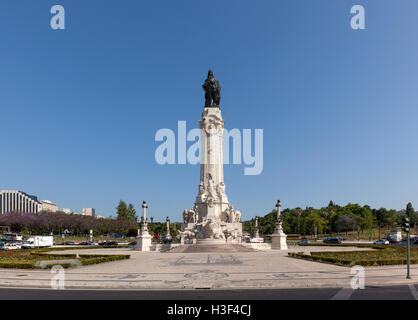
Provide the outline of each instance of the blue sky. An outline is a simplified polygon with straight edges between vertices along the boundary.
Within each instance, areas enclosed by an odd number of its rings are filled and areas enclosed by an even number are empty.
[[[418,3],[414,0],[337,1],[333,0],[301,1],[196,0],[156,1],[7,0],[0,3],[0,134],[1,140],[0,189],[19,189],[78,212],[84,207],[94,207],[98,213],[107,216],[114,214],[119,198],[138,206],[145,199],[149,204],[149,214],[158,220],[169,216],[179,221],[183,209],[193,207],[199,180],[199,167],[190,165],[159,166],[154,159],[156,131],[161,128],[177,129],[177,120],[186,120],[188,129],[197,127],[204,102],[202,84],[210,67],[222,86],[221,106],[226,128],[264,129],[264,170],[260,176],[244,176],[243,165],[225,165],[226,190],[230,200],[243,214],[244,220],[272,210],[277,199],[281,199],[284,207],[326,206],[331,199],[338,204],[355,203],[401,209],[411,200],[418,208],[418,80],[418,18]],[[66,12],[66,30],[53,31],[49,25],[51,7],[54,3],[64,5]],[[350,28],[350,7],[360,3],[366,8],[366,30],[355,31]]]

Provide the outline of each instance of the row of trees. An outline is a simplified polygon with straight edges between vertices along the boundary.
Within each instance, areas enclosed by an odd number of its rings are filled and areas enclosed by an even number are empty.
[[[119,234],[127,236],[135,236],[137,233],[137,225],[135,222],[125,219],[99,218],[97,219],[93,217],[70,214],[71,215],[61,212],[42,212],[37,214],[29,213],[23,213],[15,212],[0,216],[0,226],[9,226],[12,232],[22,232],[30,234],[61,234],[66,231],[73,235],[80,236],[89,235],[89,230],[93,230],[95,235],[102,235]]]
[[[312,207],[288,209],[282,210],[283,226],[284,232],[288,234],[299,234],[304,235],[346,233],[350,231],[357,231],[359,235],[368,229],[374,228],[378,229],[378,237],[380,238],[382,229],[390,230],[394,229],[399,225],[403,215],[392,209],[390,210],[384,208],[373,209],[366,205],[350,204],[343,206],[336,205],[331,201],[327,207],[316,209]],[[36,214],[15,212],[0,216],[0,226],[9,226],[12,231],[34,234],[61,234],[66,230],[73,235],[88,235],[90,229],[97,235],[120,234],[126,236],[136,236],[139,226],[135,208],[132,204],[127,205],[122,199],[116,209],[117,218],[97,218],[72,214],[68,215],[62,212],[43,212]],[[267,235],[274,232],[277,211],[275,210],[258,219],[260,233]],[[150,234],[156,233],[164,235],[166,231],[166,222],[156,223],[151,220],[148,227]],[[403,214],[408,214],[411,220],[411,226],[416,226],[418,222],[418,216],[410,203]],[[243,230],[254,233],[255,219],[243,222]],[[176,236],[180,231],[181,223],[175,222],[170,225],[171,236]]]
[[[340,206],[335,204],[331,201],[328,206],[318,209],[310,207],[303,209],[298,207],[293,209],[286,209],[282,211],[284,233],[291,234],[311,235],[318,234],[346,233],[356,230],[360,236],[366,229],[378,228],[378,236],[380,239],[382,228],[389,229],[394,229],[399,225],[402,215],[398,214],[396,210],[383,208],[377,209],[372,209],[368,205],[362,206],[350,203],[345,206]],[[277,211],[273,210],[264,217],[259,218],[259,231],[263,234],[270,234],[274,232]],[[408,204],[407,210],[410,216],[412,227],[418,223],[418,215],[413,211],[412,204]],[[243,229],[253,234],[255,223],[255,219],[244,222]]]
[[[116,209],[116,219],[110,218],[99,218],[97,219],[93,217],[74,214],[68,214],[61,212],[42,212],[37,214],[16,212],[10,213],[0,216],[0,226],[7,226],[14,232],[22,232],[26,234],[61,234],[66,231],[75,236],[85,236],[89,234],[90,230],[93,230],[94,235],[104,235],[119,234],[125,236],[136,236],[139,227],[138,218],[133,204],[128,204],[121,199]],[[156,233],[165,235],[166,231],[166,222],[154,223],[152,217],[148,227],[150,234]],[[181,227],[181,223],[174,223],[170,225],[171,236],[177,236]]]

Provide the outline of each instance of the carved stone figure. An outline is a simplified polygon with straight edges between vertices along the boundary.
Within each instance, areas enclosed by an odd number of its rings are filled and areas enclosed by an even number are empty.
[[[218,107],[219,109],[220,99],[220,92],[221,88],[218,81],[216,79],[213,74],[213,70],[209,70],[207,78],[202,86],[205,92],[205,107]]]
[[[222,182],[220,182],[217,187],[217,191],[220,196],[222,197],[226,197],[225,190],[225,184]]]
[[[200,182],[199,187],[199,194],[204,194],[206,189],[203,183],[204,182]]]
[[[194,230],[190,229],[186,229],[185,231],[181,232],[180,233],[181,237],[185,240],[190,240],[196,238],[196,234]]]
[[[188,210],[184,210],[183,213],[183,219],[184,223],[197,223],[198,221],[198,214],[196,206],[195,205],[192,209]]]
[[[201,227],[201,231],[199,235],[199,237],[213,239],[219,239],[226,240],[225,236],[223,232],[220,224],[218,221],[214,221],[211,219],[207,219],[202,222]]]
[[[224,232],[226,239],[227,242],[232,242],[232,241],[237,239],[241,236],[240,235],[237,229],[233,228],[229,228],[225,230],[224,231]]]
[[[197,223],[198,221],[198,215],[196,209],[196,207],[195,207],[190,210],[189,211],[189,223]]]
[[[214,200],[217,199],[217,195],[214,184],[213,180],[210,174],[209,173],[208,184],[208,196]]]
[[[220,222],[214,221],[209,224],[211,232],[212,238],[215,239],[219,239],[226,240],[225,236],[219,223]]]
[[[241,216],[241,212],[238,210],[236,210],[235,213],[234,221],[232,222],[236,223],[240,222]]]
[[[188,223],[189,221],[189,214],[188,210],[184,210],[183,213],[183,221],[184,223]]]
[[[234,212],[232,204],[231,206],[230,204],[226,210],[225,208],[225,218],[226,222],[232,223],[234,219]]]

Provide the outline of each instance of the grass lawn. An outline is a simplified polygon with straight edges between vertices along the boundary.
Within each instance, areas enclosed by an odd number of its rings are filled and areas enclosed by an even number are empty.
[[[316,252],[310,252],[310,254],[298,253],[289,253],[289,256],[319,262],[325,262],[348,266],[360,265],[365,266],[394,265],[406,264],[406,247],[394,247],[370,246],[371,248],[375,248],[375,250],[365,251],[338,251],[330,252],[332,251]],[[418,263],[418,248],[411,248],[411,263]]]
[[[49,249],[27,250],[20,250],[0,251],[0,268],[34,269],[36,262],[43,260],[51,260],[74,259],[76,258],[76,254],[50,254],[49,251],[57,251],[58,248],[53,248]],[[129,259],[131,255],[104,255],[80,254],[78,260],[84,265],[100,263],[125,259]],[[64,250],[73,249],[93,249],[90,247],[69,247]],[[64,267],[69,267],[69,265],[61,265]]]

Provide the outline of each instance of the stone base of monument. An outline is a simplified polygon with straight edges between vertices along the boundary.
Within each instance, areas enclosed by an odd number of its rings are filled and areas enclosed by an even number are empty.
[[[188,244],[207,245],[237,244],[241,244],[242,240],[241,236],[242,234],[242,224],[239,222],[235,223],[231,223],[221,222],[220,226],[221,234],[225,239],[217,239],[211,238],[205,233],[200,233],[199,228],[200,223],[183,223],[181,229],[182,236],[181,237],[181,244],[184,245]]]
[[[286,250],[288,249],[286,240],[287,236],[286,234],[282,233],[280,234],[272,234],[271,237],[272,241],[271,245],[271,249],[276,250]]]
[[[225,240],[221,239],[197,239],[196,241],[196,245],[202,245],[206,246],[213,245],[223,245],[228,243]]]
[[[142,235],[137,238],[137,243],[135,247],[134,246],[134,250],[139,251],[150,251],[151,249],[151,243],[152,239],[151,235],[147,234],[143,235]]]

